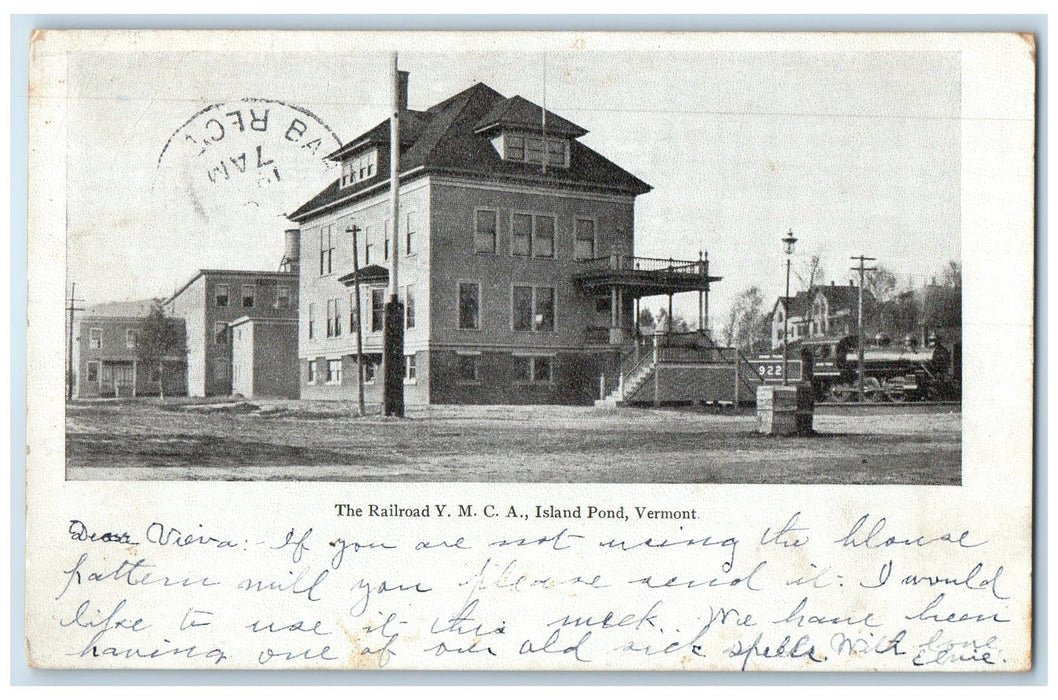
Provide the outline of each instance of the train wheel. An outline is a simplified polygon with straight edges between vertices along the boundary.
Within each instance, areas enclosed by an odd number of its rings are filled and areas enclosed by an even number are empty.
[[[875,403],[886,400],[886,392],[877,378],[871,377],[867,377],[864,381],[864,398],[866,402]]]
[[[893,387],[888,390],[887,393],[889,400],[895,403],[903,403],[907,397],[905,390],[901,387]]]
[[[838,402],[846,402],[852,400],[854,395],[847,387],[835,384],[830,387],[828,396],[831,401]]]

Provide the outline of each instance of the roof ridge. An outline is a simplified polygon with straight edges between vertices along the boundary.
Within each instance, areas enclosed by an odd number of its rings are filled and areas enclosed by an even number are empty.
[[[463,96],[463,102],[458,109],[454,111],[444,128],[437,136],[424,155],[423,162],[428,163],[432,161],[435,151],[440,145],[467,108],[475,95],[483,91],[487,91],[502,99],[507,99],[500,93],[484,83],[479,81],[469,88],[441,103],[451,102],[457,97]]]

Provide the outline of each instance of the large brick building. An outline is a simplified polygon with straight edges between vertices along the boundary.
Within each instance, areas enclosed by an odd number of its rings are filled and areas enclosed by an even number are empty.
[[[233,390],[233,338],[231,324],[237,320],[242,332],[255,333],[257,351],[252,343],[238,346],[251,354],[249,359],[236,358],[236,366],[250,373],[254,364],[253,353],[257,354],[258,380],[262,377],[262,341],[267,336],[274,344],[273,349],[266,353],[272,364],[272,373],[284,373],[284,366],[296,363],[292,342],[283,343],[283,332],[294,338],[298,304],[297,275],[295,271],[252,271],[204,269],[199,271],[166,301],[167,314],[185,321],[187,343],[187,394],[199,397],[231,394]],[[297,398],[297,385],[280,381],[267,383],[266,395]],[[240,389],[254,386],[252,379],[249,384],[244,381],[239,384]],[[253,329],[268,328],[268,336]]]
[[[614,350],[634,336],[634,301],[638,296],[702,289],[702,269],[678,270],[668,261],[668,276],[634,259],[634,202],[651,187],[578,141],[586,130],[550,112],[523,99],[506,97],[480,83],[422,112],[401,107],[401,176],[397,250],[390,250],[389,165],[389,122],[384,122],[355,138],[329,157],[341,164],[341,177],[288,216],[301,226],[299,363],[302,398],[350,398],[356,395],[356,325],[351,227],[357,228],[368,400],[381,399],[382,330],[391,255],[400,255],[398,290],[405,307],[405,396],[407,403],[586,403],[599,396],[598,375],[617,360]]]
[[[159,379],[163,379],[165,394],[186,394],[186,359],[181,355],[167,358],[161,369],[146,370],[138,358],[136,343],[142,325],[150,310],[151,300],[144,301],[103,303],[86,309],[78,321],[74,342],[74,356],[76,396],[80,398],[112,397],[125,398],[159,394]],[[182,330],[184,322],[178,321]]]

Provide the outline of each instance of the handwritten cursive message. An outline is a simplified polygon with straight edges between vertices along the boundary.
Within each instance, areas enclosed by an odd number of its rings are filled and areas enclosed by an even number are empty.
[[[1011,651],[1023,643],[1015,596],[1023,591],[989,541],[969,527],[941,525],[920,530],[889,514],[864,512],[833,526],[833,517],[818,525],[807,511],[786,512],[762,527],[735,526],[709,517],[706,508],[660,509],[637,504],[555,506],[433,503],[338,504],[311,522],[262,523],[235,530],[194,522],[139,520],[98,522],[87,515],[55,524],[54,540],[60,553],[48,594],[52,610],[49,653],[61,656],[58,665],[89,668],[152,667],[299,669],[514,668],[739,670],[977,670],[1014,668],[1020,662]]]

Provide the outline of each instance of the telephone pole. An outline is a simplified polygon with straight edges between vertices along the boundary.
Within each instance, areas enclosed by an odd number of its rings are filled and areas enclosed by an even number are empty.
[[[75,297],[76,282],[71,284],[70,294],[66,310],[68,314],[68,332],[67,359],[68,363],[67,370],[67,400],[72,402],[74,391],[74,335],[75,313],[84,309],[75,305],[77,301],[84,301]]]
[[[352,246],[353,264],[356,325],[357,371],[358,411],[360,417],[365,416],[365,404],[363,378],[362,318],[361,313],[361,291],[359,279],[358,246],[357,233],[361,230],[355,223],[345,230],[352,234]]]
[[[390,172],[391,268],[389,274],[389,300],[385,307],[385,314],[383,334],[383,415],[403,417],[405,413],[403,384],[405,371],[404,344],[404,305],[400,302],[398,280],[400,251],[399,240],[399,191],[400,133],[399,115],[402,108],[402,80],[397,61],[397,52],[392,53],[392,109],[390,121]]]
[[[865,267],[865,262],[877,260],[873,258],[862,255],[852,256],[851,260],[859,260],[859,265],[850,269],[859,271],[860,281],[858,299],[858,399],[860,403],[865,403],[864,378],[864,342],[863,319],[863,293],[865,277],[865,272],[876,270],[876,267]]]

